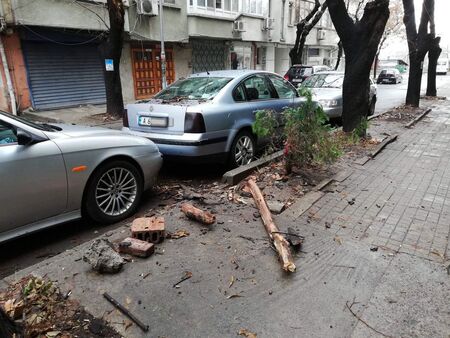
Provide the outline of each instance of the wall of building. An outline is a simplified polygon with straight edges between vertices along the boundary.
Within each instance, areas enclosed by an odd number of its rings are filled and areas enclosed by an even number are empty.
[[[31,102],[27,79],[27,73],[19,36],[18,32],[14,32],[9,35],[3,35],[1,36],[4,46],[9,68],[11,78],[15,92],[18,112],[31,107]],[[3,79],[2,84],[2,99],[0,99],[0,104],[2,108],[11,111],[11,108],[9,102],[9,97],[3,65],[2,63],[2,75]],[[4,105],[6,101],[7,105]]]
[[[90,4],[87,2],[78,3],[74,1],[50,0],[10,0],[14,13],[15,23],[30,26],[39,26],[73,28],[91,30],[105,30],[106,28],[100,17],[106,22],[108,22],[108,14],[105,8],[96,4]],[[126,30],[128,30],[128,23],[126,23]]]
[[[175,79],[177,80],[181,78],[185,78],[192,74],[192,47],[187,44],[178,44],[173,46],[174,63],[175,69]]]
[[[123,45],[121,60],[120,65],[120,73],[124,103],[131,103],[135,101],[134,85],[133,78],[131,55],[130,43],[128,42]]]

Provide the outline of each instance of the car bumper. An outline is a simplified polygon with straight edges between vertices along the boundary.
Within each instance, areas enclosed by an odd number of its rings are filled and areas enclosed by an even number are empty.
[[[163,162],[162,154],[159,152],[153,152],[136,158],[135,159],[141,166],[144,177],[144,190],[146,190],[153,186],[156,182],[159,172],[162,166]]]
[[[151,140],[158,146],[159,150],[164,156],[164,158],[169,157],[175,158],[184,157],[206,157],[225,153],[228,139],[226,132],[209,133],[208,135],[202,134],[192,134],[186,133],[178,135],[158,134],[148,133],[130,130],[129,128],[124,127],[121,131],[134,135],[146,138]]]
[[[342,107],[323,107],[323,110],[326,115],[330,118],[340,118],[342,115]]]

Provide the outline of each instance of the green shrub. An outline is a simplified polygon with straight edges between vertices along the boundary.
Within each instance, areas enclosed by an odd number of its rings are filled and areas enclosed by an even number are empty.
[[[327,125],[328,117],[324,112],[322,108],[313,101],[311,91],[305,88],[300,88],[298,93],[306,99],[300,107],[285,109],[282,115],[282,121],[278,121],[275,113],[267,111],[258,111],[256,115],[256,120],[253,127],[253,131],[260,137],[268,137],[275,136],[277,128],[281,123],[283,126],[283,134],[285,141],[285,148],[286,164],[289,172],[292,165],[301,167],[307,164],[320,163],[328,163],[332,162],[340,156],[342,152],[338,144],[335,143],[330,133],[331,126]]]

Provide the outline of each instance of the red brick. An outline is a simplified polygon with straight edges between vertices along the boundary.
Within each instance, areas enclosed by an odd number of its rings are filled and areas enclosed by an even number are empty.
[[[119,245],[119,252],[122,253],[129,254],[134,256],[143,257],[147,257],[154,253],[154,244],[134,238],[128,237],[122,241]]]
[[[131,227],[132,237],[135,238],[152,243],[159,243],[163,241],[165,236],[165,225],[163,217],[146,217],[142,218],[136,218],[133,222]]]

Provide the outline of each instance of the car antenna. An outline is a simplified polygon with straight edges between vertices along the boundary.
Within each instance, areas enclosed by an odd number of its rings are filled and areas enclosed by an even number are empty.
[[[208,76],[210,75],[210,74],[207,68],[206,69],[206,65],[204,68]]]

